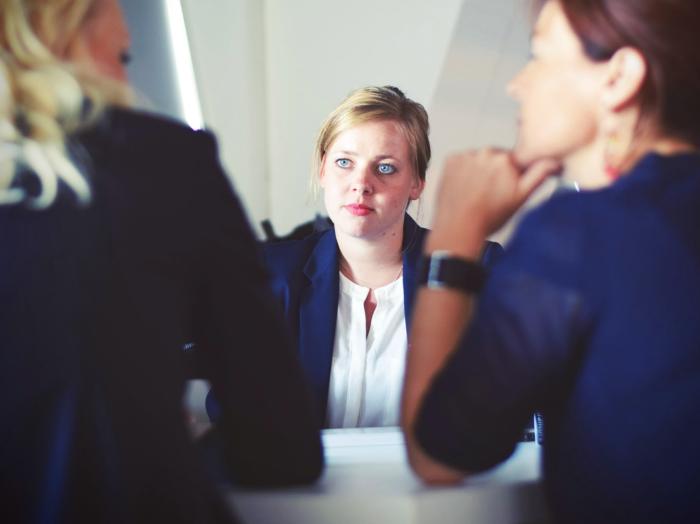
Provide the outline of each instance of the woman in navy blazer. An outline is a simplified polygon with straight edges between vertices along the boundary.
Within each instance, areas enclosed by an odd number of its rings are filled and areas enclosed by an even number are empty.
[[[301,240],[266,245],[264,251],[274,293],[279,300],[306,373],[316,397],[319,416],[324,426],[339,427],[374,425],[393,425],[398,423],[398,403],[406,349],[406,333],[410,325],[417,266],[426,232],[405,211],[409,203],[421,195],[430,154],[427,113],[421,105],[409,99],[398,88],[386,86],[359,89],[350,95],[328,118],[320,130],[316,148],[317,180],[324,191],[324,202],[335,227]],[[374,300],[374,293],[389,287],[404,307],[393,306],[394,323],[374,314],[384,307],[380,299]],[[360,301],[364,296],[364,319],[360,313],[353,320],[351,311],[360,312],[361,308],[342,307],[350,295],[342,290],[361,290]],[[375,364],[367,356],[359,371],[346,363],[357,357],[357,351],[369,356],[373,350],[375,355],[393,352],[386,359]],[[482,255],[484,262],[489,264],[502,248],[488,241]],[[377,330],[394,330],[373,336],[373,327]],[[343,365],[342,351],[347,357]]]
[[[122,58],[128,46],[128,35],[117,0],[6,0],[0,3],[0,274],[0,420],[0,520],[9,523],[234,523],[229,502],[222,498],[188,432],[182,402],[189,361],[180,349],[185,342],[196,341],[196,367],[213,383],[223,407],[219,426],[206,440],[220,445],[220,468],[241,485],[278,485],[312,482],[321,473],[323,457],[317,423],[302,373],[265,285],[265,275],[247,219],[220,166],[213,136],[173,122],[125,109],[107,108],[91,123],[84,121],[85,109],[120,102],[125,74]]]
[[[270,244],[264,246],[264,254],[271,276],[271,283],[274,295],[280,300],[293,338],[297,344],[301,361],[316,399],[318,409],[324,425],[327,406],[339,294],[339,255],[335,229],[331,229],[300,240]],[[404,311],[406,322],[406,331],[410,330],[410,324],[417,279],[417,268],[427,230],[419,225],[406,213],[403,228],[402,259],[402,284],[404,296]],[[494,242],[486,242],[481,259],[485,266],[489,267],[501,256],[502,247]]]

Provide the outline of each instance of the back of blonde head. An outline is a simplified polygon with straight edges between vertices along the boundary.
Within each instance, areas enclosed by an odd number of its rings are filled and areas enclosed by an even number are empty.
[[[59,58],[65,56],[96,0],[1,0],[0,5],[0,42],[2,54],[0,64],[0,204],[26,202],[31,208],[46,208],[55,201],[60,180],[66,184],[82,204],[90,200],[90,189],[84,176],[67,155],[65,145],[67,136],[95,117],[105,103],[127,103],[128,97],[126,89],[76,65],[67,63]],[[38,195],[29,196],[21,189],[10,186],[19,169],[27,169],[38,177],[41,189]]]
[[[319,132],[314,153],[314,171],[312,177],[312,190],[316,192],[319,171],[326,153],[339,134],[360,124],[373,121],[390,120],[398,123],[408,142],[415,174],[420,180],[424,180],[431,153],[429,138],[429,122],[427,113],[422,105],[405,96],[401,90],[392,86],[371,86],[354,90],[327,118]]]

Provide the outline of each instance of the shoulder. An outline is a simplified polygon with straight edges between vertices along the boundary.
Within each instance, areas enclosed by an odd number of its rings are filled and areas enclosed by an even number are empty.
[[[262,253],[267,267],[273,279],[284,279],[302,273],[307,262],[317,247],[320,241],[328,235],[329,231],[315,233],[304,239],[262,244]]]
[[[489,268],[493,266],[502,256],[504,252],[503,247],[499,243],[492,241],[486,240],[481,255],[481,262],[484,266]]]
[[[136,110],[116,108],[109,108],[104,115],[102,121],[112,133],[123,136],[128,135],[129,138],[140,138],[144,140],[150,140],[166,138],[185,140],[193,140],[208,141],[213,140],[213,135],[206,131],[194,130],[185,124],[165,116]]]
[[[407,213],[404,218],[403,241],[402,249],[404,252],[413,253],[413,252],[420,253],[426,236],[429,232],[429,230],[421,226]]]
[[[569,193],[555,196],[540,206],[528,212],[519,225],[507,246],[503,258],[493,271],[506,272],[526,273],[533,276],[557,281],[568,286],[576,282],[581,273],[581,266],[591,254],[587,246],[588,231],[591,226],[590,218],[601,205],[601,194],[591,193]]]
[[[177,165],[190,159],[217,158],[217,145],[213,134],[207,131],[194,130],[182,123],[160,115],[122,108],[108,108],[94,124],[77,134],[77,139],[86,145],[93,155],[107,156],[113,161],[127,162],[134,160],[143,163],[162,162]]]
[[[101,179],[118,180],[120,185],[137,188],[139,194],[149,195],[153,192],[162,192],[162,187],[168,187],[171,192],[194,201],[205,195],[218,201],[231,199],[231,185],[220,163],[216,141],[213,134],[207,131],[196,131],[181,123],[169,118],[148,113],[119,108],[107,108],[96,123],[72,137],[71,146],[78,157],[86,159],[85,163],[101,175]]]

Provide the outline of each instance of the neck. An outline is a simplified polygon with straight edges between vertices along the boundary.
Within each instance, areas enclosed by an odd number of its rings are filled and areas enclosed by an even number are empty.
[[[618,139],[624,144],[613,159],[615,165],[621,176],[631,170],[643,156],[651,152],[655,152],[662,155],[670,155],[698,150],[695,146],[685,141],[666,136],[659,132],[657,127],[648,123],[642,126],[638,125],[639,115],[636,109],[622,118]],[[615,180],[605,173],[606,149],[609,145],[609,139],[600,131],[589,145],[574,152],[564,160],[565,178],[576,182],[582,187],[592,189],[605,186]]]
[[[657,141],[651,150],[662,155],[673,155],[683,153],[697,152],[697,147],[690,143],[680,140],[670,138],[666,138]]]
[[[397,234],[388,234],[376,240],[370,240],[348,236],[336,231],[338,245],[340,253],[340,271],[349,279],[359,285],[373,289],[379,288],[396,280],[402,271],[402,230]]]
[[[575,152],[564,159],[564,179],[575,182],[582,188],[593,189],[608,185],[611,181],[604,171],[604,159],[605,142],[603,138],[599,136],[590,145]]]

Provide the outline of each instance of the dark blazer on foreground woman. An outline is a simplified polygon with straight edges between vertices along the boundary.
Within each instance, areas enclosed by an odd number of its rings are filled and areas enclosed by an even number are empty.
[[[223,411],[219,421],[225,466],[240,484],[277,485],[312,481],[321,473],[322,455],[316,419],[296,355],[283,336],[283,325],[265,288],[265,276],[247,220],[219,165],[212,135],[138,113],[113,109],[96,126],[73,141],[73,148],[90,173],[93,203],[81,209],[64,190],[53,207],[40,212],[21,205],[0,206],[0,416],[0,507],[4,522],[231,522],[232,518],[200,462],[185,424],[182,399],[188,372],[182,346],[195,340],[199,371],[212,382]]]
[[[319,415],[324,425],[327,405],[339,295],[339,254],[334,228],[300,240],[270,244],[264,247],[265,260],[271,275],[271,283],[274,293],[281,305],[293,338],[296,342],[302,364],[315,395]],[[427,230],[420,226],[407,214],[404,221],[403,244],[403,272],[404,308],[407,330],[409,330],[417,277],[417,268]],[[502,252],[501,245],[487,241],[482,254],[482,261],[487,267],[493,264]]]

